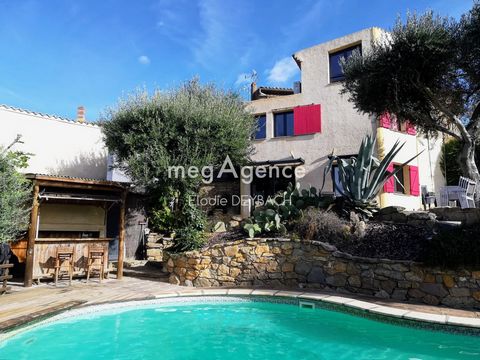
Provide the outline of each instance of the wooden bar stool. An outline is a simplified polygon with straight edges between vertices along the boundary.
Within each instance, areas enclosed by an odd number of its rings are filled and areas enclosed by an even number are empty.
[[[71,285],[73,276],[74,262],[74,247],[58,247],[57,249],[55,263],[55,286],[57,286],[58,278],[61,270],[65,263],[68,265],[69,285]]]
[[[104,277],[105,267],[105,254],[106,252],[104,247],[98,246],[90,246],[88,251],[87,272],[87,278],[86,282],[88,283],[90,276],[92,270],[99,270],[100,280],[101,283]],[[107,274],[108,277],[108,271]]]

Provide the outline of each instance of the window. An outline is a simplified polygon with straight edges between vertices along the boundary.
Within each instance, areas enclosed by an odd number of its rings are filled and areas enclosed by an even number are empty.
[[[398,171],[394,177],[394,192],[396,193],[400,193],[404,194],[406,193],[405,188],[405,180],[403,170],[400,165],[393,164],[393,169],[394,171]],[[397,170],[400,169],[399,171]]]
[[[274,137],[289,136],[294,136],[294,120],[293,111],[287,111],[289,112],[274,113]]]
[[[343,71],[341,65],[341,59],[343,58],[348,59],[356,49],[361,53],[361,46],[362,45],[358,44],[330,54],[329,56],[330,78],[331,83],[340,81],[344,80],[344,76]]]
[[[255,139],[265,139],[266,137],[266,115],[258,115],[260,116],[256,116],[257,123],[257,127],[255,135]]]

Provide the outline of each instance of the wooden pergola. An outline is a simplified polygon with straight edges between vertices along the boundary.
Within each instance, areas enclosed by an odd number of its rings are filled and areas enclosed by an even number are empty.
[[[40,254],[35,255],[35,248],[39,246],[39,243],[46,243],[50,246],[54,246],[60,244],[80,242],[87,244],[106,243],[112,239],[102,238],[57,238],[39,239],[39,209],[42,201],[60,201],[64,203],[70,203],[79,204],[88,202],[97,204],[102,203],[118,203],[120,208],[119,214],[117,279],[122,279],[123,275],[123,268],[125,241],[125,216],[126,200],[128,189],[128,184],[109,181],[34,174],[27,174],[26,177],[32,181],[33,189],[33,203],[30,218],[30,224],[27,237],[24,286],[31,287],[34,279],[34,267],[36,266],[34,262],[38,263]]]

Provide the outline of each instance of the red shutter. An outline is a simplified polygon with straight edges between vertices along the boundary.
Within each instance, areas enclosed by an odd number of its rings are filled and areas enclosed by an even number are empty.
[[[321,132],[321,106],[319,104],[315,105],[299,106],[294,108],[294,135],[298,135],[311,134]]]
[[[410,195],[417,196],[421,195],[420,194],[419,173],[418,167],[416,166],[409,166],[410,187]]]
[[[390,114],[385,112],[386,113],[381,114],[379,119],[380,125],[381,127],[389,129],[391,128],[391,119]]]
[[[393,193],[395,189],[395,180],[393,176],[392,176],[385,182],[384,187],[384,192],[389,193]],[[390,173],[394,171],[394,167],[393,163],[390,163],[387,168],[387,169]]]
[[[408,121],[406,121],[406,130],[407,134],[414,135],[416,135],[416,130],[414,125]]]

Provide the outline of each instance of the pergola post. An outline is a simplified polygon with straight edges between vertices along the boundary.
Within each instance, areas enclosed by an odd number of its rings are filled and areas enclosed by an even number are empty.
[[[125,214],[126,204],[127,190],[122,191],[122,196],[121,205],[119,219],[119,239],[118,248],[117,271],[117,279],[120,280],[123,278],[123,272],[124,250],[125,246],[124,242],[125,238]]]
[[[37,231],[37,223],[39,204],[38,196],[39,194],[39,185],[34,181],[33,204],[31,212],[30,221],[30,225],[28,233],[28,237],[26,255],[26,261],[24,283],[24,287],[31,287],[33,280],[33,268],[34,254],[35,242]]]

